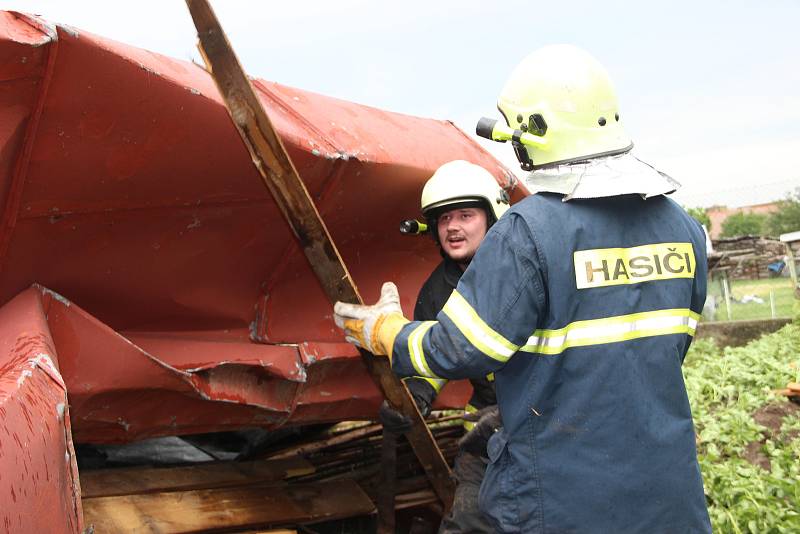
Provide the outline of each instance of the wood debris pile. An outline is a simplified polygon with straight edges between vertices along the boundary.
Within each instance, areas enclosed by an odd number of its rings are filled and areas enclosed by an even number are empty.
[[[349,422],[312,433],[304,433],[302,438],[274,446],[248,461],[221,461],[171,467],[131,467],[94,469],[81,472],[82,503],[86,525],[96,532],[148,532],[171,533],[200,532],[251,532],[255,529],[298,529],[283,532],[323,533],[330,532],[366,532],[374,530],[376,506],[381,487],[381,460],[382,426],[377,424]],[[418,513],[432,517],[432,533],[442,512],[440,502],[407,441],[400,438],[397,445],[396,510],[408,516],[397,524],[402,529]],[[452,465],[463,430],[461,415],[443,416],[428,418],[431,431],[447,462]]]
[[[381,476],[381,456],[382,426],[377,424],[367,424],[351,429],[339,424],[312,441],[266,454],[269,459],[285,459],[301,456],[315,467],[313,472],[296,478],[291,483],[327,482],[342,480],[355,480],[373,501],[377,501]],[[439,500],[431,489],[426,477],[408,442],[402,439],[398,441],[397,455],[396,510],[426,505],[438,506]],[[463,422],[460,415],[428,419],[433,435],[448,464],[452,465],[458,447],[457,442],[463,434]]]
[[[734,238],[720,239],[713,241],[713,252],[708,255],[708,267],[710,273],[726,273],[730,279],[755,279],[766,278],[770,276],[768,268],[769,264],[782,261],[786,253],[784,244],[778,240],[767,237],[751,236],[744,236]]]

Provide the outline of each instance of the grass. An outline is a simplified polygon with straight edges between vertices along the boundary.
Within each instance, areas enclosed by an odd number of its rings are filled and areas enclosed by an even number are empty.
[[[793,317],[793,307],[795,300],[793,295],[791,279],[779,277],[757,280],[734,280],[730,281],[731,303],[731,320],[763,319],[772,317],[770,302],[770,292],[772,292],[775,304],[776,317],[781,318]],[[715,297],[717,304],[715,317],[710,317],[706,313],[706,319],[723,321],[728,319],[725,302],[723,297],[721,280],[709,281],[708,294]],[[739,302],[746,294],[762,298],[763,303],[750,302],[746,303]]]
[[[697,340],[692,346],[683,368],[697,433],[698,457],[703,475],[709,513],[716,533],[800,533],[800,407],[774,392],[789,382],[800,382],[800,323],[794,321],[777,332],[765,336],[742,347],[720,349],[710,340]]]

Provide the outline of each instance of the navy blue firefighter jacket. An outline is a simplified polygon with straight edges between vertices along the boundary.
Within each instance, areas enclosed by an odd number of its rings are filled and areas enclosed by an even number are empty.
[[[516,204],[491,229],[436,321],[413,321],[402,329],[393,346],[393,370],[400,375],[455,379],[484,376],[493,372],[504,428],[490,439],[488,450],[490,462],[481,490],[481,508],[500,533],[690,533],[711,531],[697,458],[692,418],[681,369],[706,296],[706,258],[704,233],[698,223],[666,196],[644,199],[636,195],[562,202],[561,194],[539,193]]]

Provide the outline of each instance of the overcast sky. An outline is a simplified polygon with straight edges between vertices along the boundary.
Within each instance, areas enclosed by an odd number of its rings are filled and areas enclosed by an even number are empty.
[[[684,184],[675,199],[689,206],[744,205],[779,199],[800,186],[800,170],[795,162],[800,151],[800,40],[796,35],[800,16],[799,0],[706,0],[659,2],[563,0],[557,2],[452,0],[406,1],[328,0],[272,1],[218,0],[211,3],[249,75],[389,110],[453,121],[471,135],[480,116],[498,117],[495,106],[497,95],[514,66],[529,52],[545,44],[572,43],[587,49],[608,68],[619,92],[623,120],[635,143],[635,153]],[[27,12],[177,58],[200,60],[195,48],[196,34],[183,0],[140,0],[133,2],[62,0],[0,0],[0,8]],[[510,146],[480,141],[511,168],[518,170]]]

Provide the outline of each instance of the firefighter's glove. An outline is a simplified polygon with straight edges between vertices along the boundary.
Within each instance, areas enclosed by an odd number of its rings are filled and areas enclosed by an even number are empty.
[[[367,350],[375,355],[385,355],[391,359],[394,341],[403,326],[409,322],[402,314],[397,287],[391,282],[387,282],[382,285],[381,296],[377,303],[371,306],[337,302],[334,307],[334,318],[336,325],[344,330],[347,341]]]
[[[434,388],[424,380],[417,378],[408,378],[405,383],[419,411],[423,418],[427,417],[430,413],[432,404],[436,396],[436,392]],[[379,411],[378,419],[385,429],[395,434],[404,434],[410,430],[412,426],[412,421],[402,413],[392,408],[387,401],[383,401]]]
[[[465,420],[477,420],[475,427],[462,437],[459,443],[460,450],[485,458],[487,457],[487,447],[488,441],[502,426],[502,419],[497,405],[492,405],[472,414],[465,415]]]

